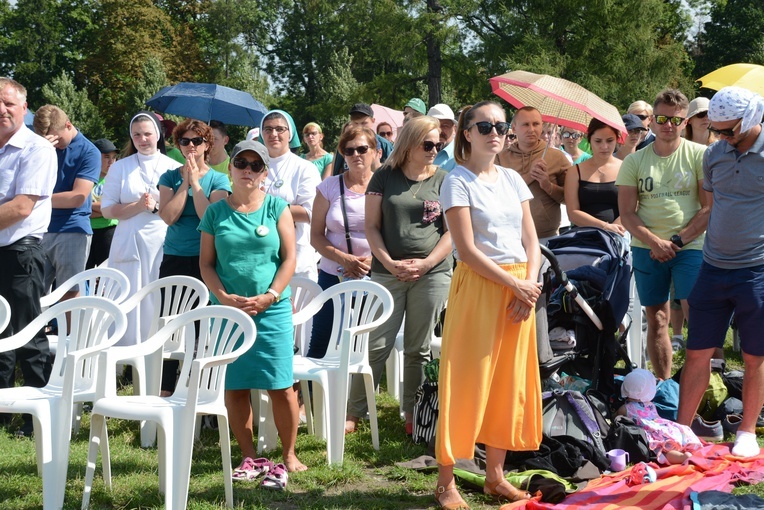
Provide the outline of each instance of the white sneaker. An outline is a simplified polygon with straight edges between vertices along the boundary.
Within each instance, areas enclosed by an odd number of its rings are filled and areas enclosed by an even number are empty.
[[[748,458],[758,456],[760,453],[760,448],[758,444],[754,433],[749,432],[737,431],[734,445],[731,451],[732,455],[739,457]]]

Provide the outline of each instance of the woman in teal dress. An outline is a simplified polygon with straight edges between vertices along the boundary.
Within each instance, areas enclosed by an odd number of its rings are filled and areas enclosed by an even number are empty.
[[[236,307],[251,315],[257,327],[257,340],[252,348],[229,366],[226,375],[226,403],[231,429],[242,451],[243,461],[233,474],[236,479],[253,479],[255,451],[253,437],[253,418],[250,403],[250,389],[267,390],[272,403],[275,424],[282,442],[284,464],[290,472],[308,469],[296,457],[294,447],[299,420],[297,398],[292,386],[293,330],[289,283],[296,266],[296,248],[294,222],[287,203],[280,198],[265,194],[261,188],[267,173],[269,159],[267,149],[258,142],[250,140],[238,143],[231,154],[229,169],[233,182],[233,191],[228,199],[209,205],[199,226],[202,233],[200,264],[202,278],[210,290],[212,303]]]

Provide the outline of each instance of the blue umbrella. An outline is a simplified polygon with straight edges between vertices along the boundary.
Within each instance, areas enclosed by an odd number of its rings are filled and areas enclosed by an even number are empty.
[[[226,124],[249,126],[259,126],[262,118],[268,110],[263,104],[253,98],[251,94],[224,86],[212,84],[181,82],[176,85],[163,88],[147,101],[146,105],[159,112],[193,118],[207,122],[211,120],[218,120]]]
[[[28,128],[33,130],[34,113],[30,110],[28,110],[24,117],[24,122],[25,124]]]

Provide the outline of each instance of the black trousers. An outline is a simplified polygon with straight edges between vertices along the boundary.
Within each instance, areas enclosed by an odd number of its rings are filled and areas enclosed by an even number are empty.
[[[90,251],[86,265],[86,269],[91,269],[101,264],[108,258],[113,237],[116,225],[100,229],[93,229]]]
[[[9,327],[0,334],[0,338],[8,337],[20,331],[41,314],[40,299],[43,293],[44,253],[41,244],[21,244],[0,248],[0,294],[10,303],[11,313]],[[9,388],[15,386],[15,369],[18,362],[26,386],[43,387],[48,381],[51,369],[49,345],[44,330],[40,330],[30,342],[16,350],[0,353],[0,388]],[[10,422],[10,414],[0,414],[0,423]]]
[[[192,277],[202,281],[199,264],[199,256],[181,256],[164,254],[159,273],[160,278],[179,275]],[[161,385],[161,390],[173,392],[176,385],[178,371],[180,364],[178,360],[165,360],[163,363]]]

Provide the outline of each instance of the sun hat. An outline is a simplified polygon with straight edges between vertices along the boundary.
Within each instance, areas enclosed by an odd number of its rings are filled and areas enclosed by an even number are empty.
[[[656,390],[656,382],[655,377],[650,371],[643,369],[635,369],[628,373],[624,378],[621,388],[621,394],[623,398],[629,398],[641,402],[651,402],[655,396]]]
[[[703,97],[697,97],[690,102],[688,111],[687,115],[687,119],[689,119],[700,113],[709,111],[710,99]]]

